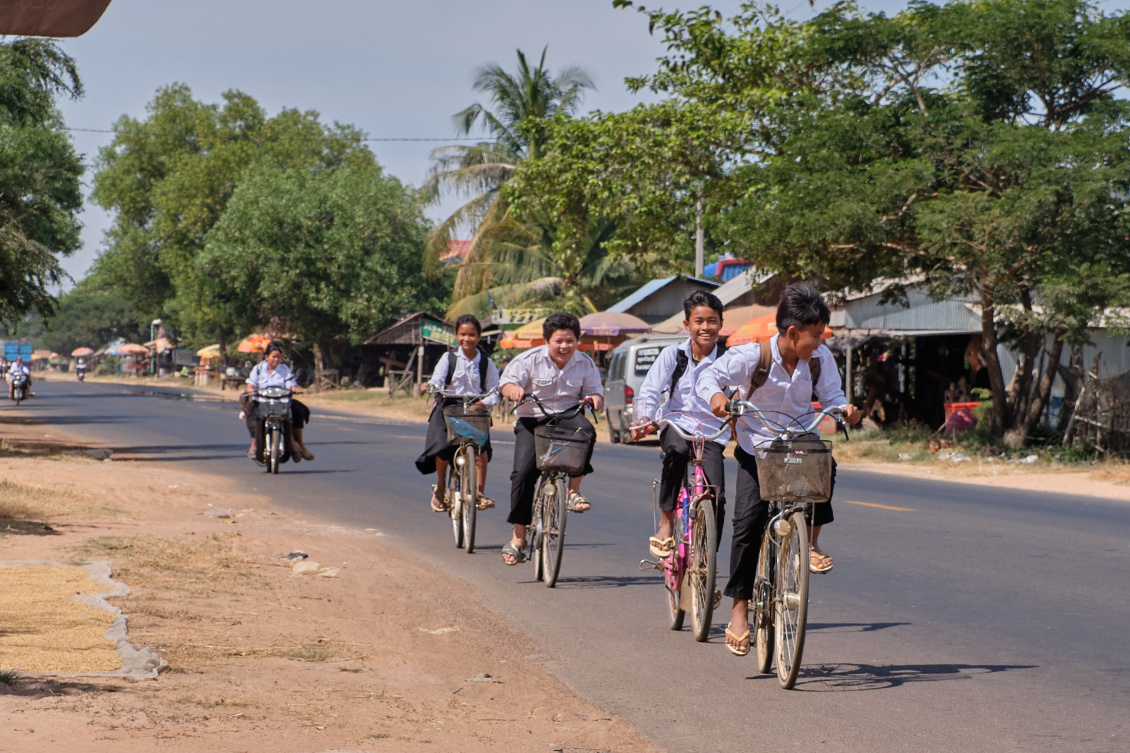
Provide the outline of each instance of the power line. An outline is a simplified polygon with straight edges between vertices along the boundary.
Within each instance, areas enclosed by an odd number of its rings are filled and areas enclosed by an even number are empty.
[[[363,142],[453,142],[468,141],[477,142],[490,141],[486,137],[453,137],[449,138],[429,137],[367,137],[359,140]],[[147,132],[140,132],[118,131],[107,129],[98,129],[66,127],[60,129],[70,132],[96,133],[117,135],[140,136],[157,136],[158,134]],[[333,137],[312,137],[304,140],[315,140]]]

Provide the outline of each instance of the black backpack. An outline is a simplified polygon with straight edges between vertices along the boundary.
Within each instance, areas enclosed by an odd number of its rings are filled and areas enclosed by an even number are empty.
[[[676,366],[672,374],[668,394],[673,395],[676,386],[688,367],[689,359],[684,349],[680,347],[677,352],[677,359]],[[726,348],[720,344],[716,344],[717,354],[716,359],[721,357],[726,351]]]

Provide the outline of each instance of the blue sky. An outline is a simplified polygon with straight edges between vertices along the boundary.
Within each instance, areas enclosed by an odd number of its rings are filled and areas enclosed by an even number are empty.
[[[477,99],[470,82],[476,66],[493,61],[513,70],[516,48],[533,57],[548,45],[547,63],[553,71],[569,64],[581,64],[595,76],[599,90],[585,98],[584,109],[626,110],[641,100],[624,88],[624,77],[652,72],[663,49],[660,38],[649,36],[645,17],[631,10],[613,10],[611,0],[319,0],[113,0],[102,19],[84,36],[62,44],[76,60],[87,91],[83,100],[61,104],[69,128],[107,130],[122,115],[144,118],[146,105],[161,86],[176,82],[188,84],[198,99],[216,103],[224,90],[239,89],[252,96],[272,115],[285,106],[319,111],[324,122],[352,123],[372,137],[450,138],[454,135],[451,116]],[[429,166],[428,152],[442,143],[371,143],[384,167],[408,185],[421,185]],[[110,216],[90,203],[82,215],[84,247],[63,263],[74,279],[83,277],[97,255]],[[74,144],[89,164],[112,138],[110,133],[73,132]],[[894,13],[906,4],[896,0],[862,0],[865,8]],[[780,4],[796,18],[816,13],[802,0]],[[726,0],[711,4],[727,16],[739,9],[739,0]],[[456,205],[452,202],[429,209],[429,216],[440,218]],[[665,4],[667,8],[699,6],[698,1]],[[1130,0],[1118,0],[1103,7],[1125,7]],[[830,2],[816,0],[816,11]]]

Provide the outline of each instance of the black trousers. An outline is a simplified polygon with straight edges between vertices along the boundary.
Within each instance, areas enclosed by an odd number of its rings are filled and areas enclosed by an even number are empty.
[[[757,457],[746,452],[739,446],[734,453],[739,466],[733,514],[733,532],[730,559],[730,578],[723,593],[726,597],[747,600],[752,598],[758,557],[763,533],[768,517],[768,502],[761,499],[756,467]],[[810,525],[819,526],[832,522],[834,518],[830,502],[808,505],[806,520]],[[833,459],[831,488],[834,495],[836,465]]]
[[[691,442],[686,440],[669,427],[665,427],[660,434],[662,450],[662,470],[660,482],[659,503],[662,510],[669,512],[674,511],[681,488],[688,469],[692,454]],[[707,442],[704,451],[704,470],[707,481],[716,488],[715,506],[717,533],[716,548],[720,544],[726,509],[725,480],[723,457],[723,446],[715,442]]]
[[[548,424],[550,419],[540,418],[518,418],[515,424],[515,441],[513,470],[511,476],[511,511],[507,519],[510,524],[529,525],[532,519],[532,503],[540,473],[537,468],[534,435],[534,428]],[[555,426],[571,429],[580,429],[589,435],[590,442],[583,475],[592,474],[591,460],[596,438],[595,428],[582,414],[569,419],[562,419],[555,422]]]

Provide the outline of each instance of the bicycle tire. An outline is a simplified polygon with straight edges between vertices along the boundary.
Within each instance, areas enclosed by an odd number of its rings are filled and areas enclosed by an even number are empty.
[[[685,527],[684,518],[676,514],[673,527],[673,537],[677,543],[674,552],[663,562],[664,582],[668,617],[670,629],[677,631],[682,629],[686,613],[681,607],[681,587],[682,579],[685,575],[683,564],[679,554],[679,549],[685,535]],[[681,510],[684,497],[680,496],[678,505]]]
[[[751,632],[756,650],[758,672],[762,674],[769,673],[772,667],[775,644],[774,639],[774,612],[773,608],[775,576],[775,548],[767,526],[763,533],[756,569],[753,598],[751,602]]]
[[[543,475],[540,480],[534,501],[530,550],[530,555],[534,564],[534,579],[540,582],[543,578],[544,564],[542,553],[542,534],[544,526],[544,510],[546,506],[546,495],[552,495],[553,486],[549,482],[548,477]]]
[[[464,542],[461,515],[463,501],[461,489],[462,485],[462,472],[453,457],[448,469],[447,499],[450,506],[448,512],[452,525],[456,548],[464,548]]]
[[[716,536],[716,520],[712,498],[706,495],[693,505],[694,517],[692,524],[692,536],[690,558],[690,564],[684,577],[691,577],[690,583],[692,600],[692,624],[695,641],[705,642],[709,636],[712,623],[713,605],[716,577],[717,557],[715,548]]]
[[[797,511],[788,516],[790,531],[779,546],[776,560],[778,569],[777,590],[778,597],[775,602],[775,632],[777,671],[781,686],[785,689],[791,689],[795,683],[802,659],[806,629],[809,588],[809,545],[803,512]]]
[[[468,554],[473,553],[474,547],[477,506],[477,477],[476,454],[473,445],[468,444],[463,451],[465,461],[462,473],[461,495],[462,499],[461,526],[463,532],[464,548]]]
[[[566,525],[568,485],[565,477],[558,477],[554,485],[556,492],[545,508],[544,527],[542,535],[543,581],[547,588],[555,587],[559,574],[563,552]]]

